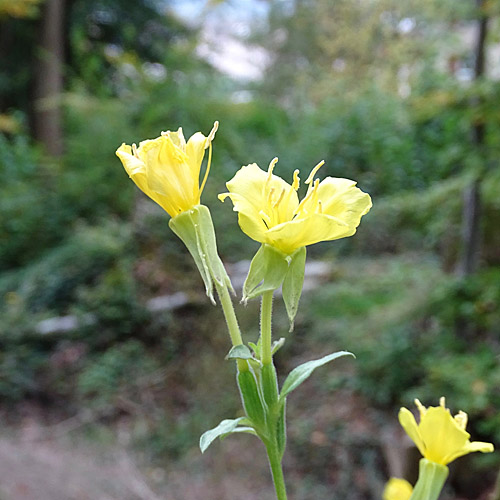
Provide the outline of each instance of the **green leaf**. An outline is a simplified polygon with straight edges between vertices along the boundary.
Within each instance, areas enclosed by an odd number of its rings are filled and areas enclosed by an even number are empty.
[[[243,301],[245,302],[249,299],[254,298],[267,291],[273,291],[279,288],[282,284],[288,270],[289,261],[289,257],[280,251],[269,245],[263,244],[257,252],[252,260],[248,274],[243,287]]]
[[[321,359],[309,361],[297,367],[290,372],[283,385],[280,396],[280,400],[283,402],[288,394],[291,392],[304,382],[312,373],[315,369],[342,356],[351,356],[356,357],[352,353],[345,351],[341,351],[325,356]]]
[[[260,360],[261,356],[261,337],[259,337],[257,344],[256,344],[252,342],[248,342],[248,344],[253,351],[256,359]],[[283,337],[278,340],[274,341],[273,341],[271,349],[272,356],[273,355],[284,345],[286,339]]]
[[[259,337],[257,344],[256,344],[252,342],[248,342],[248,345],[251,347],[255,354],[256,358],[260,359],[261,355],[261,338]]]
[[[280,339],[273,342],[272,345],[271,350],[273,356],[284,344],[286,339],[283,337],[280,338]]]
[[[253,357],[249,348],[243,344],[233,346],[228,353],[225,358],[226,360],[233,359],[253,359]]]
[[[258,435],[253,427],[245,427],[241,426],[243,427],[237,427],[230,432],[220,436],[221,440],[228,436],[228,435],[236,433],[246,433],[251,434],[258,437]]]
[[[287,274],[284,279],[282,288],[283,296],[290,324],[290,332],[293,331],[294,321],[297,311],[303,287],[305,269],[306,255],[306,247],[302,247],[292,254]]]
[[[206,450],[216,438],[226,436],[231,433],[234,432],[238,425],[242,421],[247,420],[244,416],[236,419],[226,419],[222,421],[214,428],[210,430],[205,432],[200,438],[199,446],[202,453],[204,453]]]

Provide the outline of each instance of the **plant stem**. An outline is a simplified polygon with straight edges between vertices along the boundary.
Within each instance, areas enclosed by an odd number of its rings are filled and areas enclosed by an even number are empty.
[[[266,445],[266,449],[270,465],[277,498],[279,500],[287,500],[286,488],[284,478],[281,461],[278,450],[276,444],[273,442]]]
[[[419,476],[412,493],[410,500],[437,500],[440,494],[448,475],[449,471],[447,466],[435,463],[424,458],[422,458],[419,463]]]
[[[226,285],[218,285],[216,282],[216,287],[223,311],[226,322],[233,346],[239,345],[243,344],[241,333],[234,309],[232,300]],[[237,363],[239,371],[248,371],[248,363],[242,359],[237,359]]]
[[[261,360],[264,365],[272,363],[271,343],[272,341],[271,327],[272,321],[272,312],[273,290],[262,293],[260,326],[261,330]]]

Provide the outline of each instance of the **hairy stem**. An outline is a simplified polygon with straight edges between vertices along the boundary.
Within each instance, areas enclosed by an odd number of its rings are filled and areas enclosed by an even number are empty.
[[[271,332],[272,312],[273,290],[262,293],[260,326],[261,330],[261,360],[264,365],[270,364],[272,361],[272,354],[271,350],[272,336]]]
[[[273,442],[266,445],[266,448],[270,465],[277,498],[279,500],[287,500],[286,488],[284,478],[281,461],[280,455],[276,444]]]

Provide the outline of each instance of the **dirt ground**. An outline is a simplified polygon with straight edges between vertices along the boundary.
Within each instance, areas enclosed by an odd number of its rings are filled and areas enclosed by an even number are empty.
[[[272,487],[266,479],[257,486],[249,477],[245,477],[244,461],[255,461],[255,449],[249,457],[245,451],[255,447],[242,447],[236,444],[226,444],[211,455],[202,456],[195,447],[188,459],[189,467],[174,463],[164,468],[140,469],[138,462],[127,448],[109,444],[105,446],[69,437],[47,438],[41,439],[33,429],[9,435],[4,430],[0,437],[0,500],[196,500],[202,498],[206,500],[271,500]],[[257,460],[263,464],[262,477],[267,478],[268,474],[266,460],[264,455]]]
[[[159,498],[148,485],[145,479],[125,451],[114,450],[111,454],[99,455],[84,447],[71,447],[70,443],[59,441],[31,441],[2,437],[0,441],[0,500],[151,500]]]

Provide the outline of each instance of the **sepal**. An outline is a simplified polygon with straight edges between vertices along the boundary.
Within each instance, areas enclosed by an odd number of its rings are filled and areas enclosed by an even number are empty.
[[[214,282],[220,286],[226,286],[232,291],[232,285],[222,262],[218,254],[214,227],[209,209],[203,205],[196,205],[190,209],[170,219],[169,226],[172,230],[184,243],[195,261],[197,267],[204,282],[207,295],[214,305],[215,301],[213,292]]]
[[[294,321],[297,311],[300,298],[302,292],[305,272],[306,252],[306,247],[301,247],[290,256],[289,267],[283,282],[282,289],[283,297],[290,324],[290,332],[293,331],[294,325]]]
[[[249,299],[257,297],[267,291],[273,291],[277,289],[282,285],[288,270],[288,256],[270,245],[263,244],[257,252],[251,262],[249,271],[243,287],[243,296],[242,300],[245,304]]]
[[[243,300],[245,304],[249,299],[257,297],[268,291],[273,291],[282,286],[283,297],[290,323],[290,331],[294,330],[293,325],[303,287],[306,256],[306,247],[301,247],[289,256],[272,246],[263,243],[252,260],[248,274],[243,287]]]

